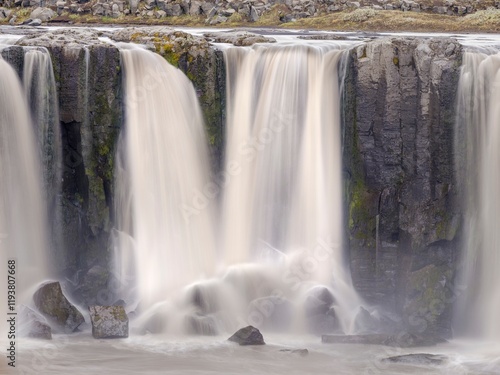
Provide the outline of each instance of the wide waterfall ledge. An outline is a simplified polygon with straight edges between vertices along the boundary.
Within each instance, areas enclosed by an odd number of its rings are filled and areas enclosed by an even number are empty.
[[[374,370],[386,373],[500,373],[500,322],[499,255],[496,236],[498,201],[496,107],[499,53],[497,36],[340,34],[303,32],[178,30],[163,27],[15,29],[1,27],[0,32],[0,258],[3,264],[16,264],[15,307],[18,319],[17,363],[30,373],[59,373],[69,366],[84,369],[83,356],[104,360],[95,371],[123,373],[156,373],[169,364],[176,372],[287,373],[329,373],[333,363],[342,374]],[[29,363],[28,358],[54,344],[59,350],[46,364]],[[255,348],[238,347],[225,340],[237,331],[243,343],[267,343]],[[1,343],[13,330],[5,320],[0,325]],[[0,296],[4,302],[12,295],[5,287]],[[7,280],[9,268],[1,267],[0,277]],[[91,341],[104,338],[122,338],[115,341]]]

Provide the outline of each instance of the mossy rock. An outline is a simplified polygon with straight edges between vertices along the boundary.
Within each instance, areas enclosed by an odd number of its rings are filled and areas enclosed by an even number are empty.
[[[74,332],[85,320],[83,316],[76,307],[71,304],[63,294],[61,286],[59,282],[48,282],[50,283],[43,284],[35,293],[33,297],[35,305],[38,309],[50,322],[55,324],[57,328],[61,329],[65,332]]]

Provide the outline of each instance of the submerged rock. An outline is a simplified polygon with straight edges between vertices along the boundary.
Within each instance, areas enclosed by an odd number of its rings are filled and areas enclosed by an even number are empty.
[[[309,353],[308,349],[280,349],[280,352],[284,352],[292,354],[296,354],[302,356],[307,356]]]
[[[333,305],[335,301],[334,296],[328,288],[323,286],[317,286],[307,291],[304,306],[304,311],[309,332],[314,334],[333,333],[339,330],[338,320]]]
[[[239,330],[227,340],[230,341],[235,342],[241,345],[265,345],[265,343],[262,335],[258,329],[252,326],[248,326]]]
[[[52,338],[51,328],[44,317],[28,307],[24,305],[20,306],[18,315],[19,319],[19,327],[18,332],[20,337],[28,337],[42,339],[51,340]]]
[[[39,310],[50,322],[55,324],[66,332],[74,332],[85,320],[83,316],[76,307],[69,302],[63,293],[59,282],[50,282],[42,285],[35,293],[33,297],[36,306]]]
[[[355,318],[354,322],[355,328],[355,332],[362,333],[367,333],[380,332],[380,321],[375,317],[367,310],[364,307],[360,306],[359,310]]]
[[[396,335],[382,334],[372,334],[350,335],[322,335],[322,343],[348,344],[356,344],[379,345],[404,348],[413,347],[429,346],[446,341],[440,338],[421,336],[406,332],[402,332]]]
[[[397,363],[401,363],[423,365],[442,365],[447,361],[447,357],[443,355],[438,355],[423,353],[416,353],[412,354],[404,355],[390,357],[382,359],[382,362]]]
[[[97,339],[106,338],[124,338],[128,337],[129,329],[129,322],[128,317],[123,306],[89,306],[89,310],[92,324],[92,336]]]

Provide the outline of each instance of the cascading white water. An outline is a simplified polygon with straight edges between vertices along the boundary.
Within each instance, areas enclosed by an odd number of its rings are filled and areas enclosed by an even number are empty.
[[[121,191],[117,204],[117,210],[120,245],[126,243],[134,248],[137,270],[141,312],[172,297],[174,293],[192,281],[212,275],[214,266],[213,217],[211,204],[191,217],[184,209],[191,204],[191,197],[197,192],[201,192],[209,179],[210,168],[208,148],[204,132],[202,117],[193,86],[183,73],[166,62],[162,57],[139,47],[122,45],[121,55],[124,74],[125,96],[125,132],[118,152],[124,165],[119,165],[121,172],[117,173],[117,186]],[[118,270],[123,275],[126,262],[122,260],[132,255],[119,256]]]
[[[280,277],[282,288],[298,290],[320,284],[331,287],[337,303],[336,311],[345,332],[352,332],[352,318],[361,302],[352,285],[348,265],[343,256],[342,239],[343,224],[342,195],[339,64],[344,52],[330,45],[321,46],[292,45],[288,46],[255,46],[251,48],[230,48],[225,51],[228,78],[227,101],[228,105],[226,170],[236,172],[224,191],[222,218],[222,229],[224,260],[228,265],[261,260],[262,253],[278,255],[287,263],[286,269]]]
[[[48,277],[48,269],[45,209],[42,197],[43,193],[42,180],[38,158],[38,152],[33,129],[29,116],[29,111],[18,76],[9,64],[0,58],[0,219],[0,279],[7,281],[7,259],[15,259],[17,264],[16,279],[16,303],[27,303],[32,296],[27,292],[30,287]],[[6,288],[2,288],[0,295],[1,300],[6,301]],[[2,319],[2,330],[6,319]]]
[[[464,222],[465,236],[463,255],[463,269],[460,280],[465,290],[461,305],[456,329],[464,333],[476,335],[489,339],[500,339],[500,232],[499,228],[500,216],[500,108],[498,104],[500,100],[500,53],[465,52],[463,59],[463,65],[459,84],[456,147],[458,183],[462,188],[466,213]]]
[[[61,143],[61,137],[59,127],[59,115],[57,94],[51,58],[47,48],[41,48],[25,47],[26,51],[25,54],[23,76],[24,89],[31,111],[33,122],[35,129],[42,166],[44,186],[50,211],[54,211],[55,200],[60,188],[60,168],[62,148]]]
[[[116,168],[116,187],[117,229],[115,233],[116,269],[124,285],[130,285],[129,279],[137,276],[141,312],[154,306],[146,316],[161,315],[163,331],[167,320],[180,321],[171,314],[172,310],[184,311],[195,331],[205,333],[251,324],[281,329],[301,320],[304,300],[316,286],[325,286],[332,291],[336,316],[344,333],[352,331],[354,317],[361,302],[353,287],[342,247],[342,195],[339,67],[343,53],[330,44],[318,47],[304,46],[232,48],[225,51],[228,74],[228,111],[226,159],[221,181],[209,179],[209,159],[200,111],[192,85],[182,73],[168,64],[159,56],[138,47],[122,46],[122,62],[124,70],[126,126],[119,147]],[[217,229],[212,208],[218,201],[219,187],[223,187]],[[217,256],[214,250],[215,237],[221,249]],[[187,286],[181,298],[176,298],[176,292]],[[215,278],[201,282],[203,275]]]

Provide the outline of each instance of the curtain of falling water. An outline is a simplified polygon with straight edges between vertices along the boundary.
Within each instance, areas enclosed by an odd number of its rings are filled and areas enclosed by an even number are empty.
[[[6,283],[7,259],[16,259],[17,267],[16,278],[17,288],[17,304],[29,302],[31,296],[27,293],[27,289],[47,277],[47,247],[45,213],[44,209],[42,180],[38,158],[38,152],[33,130],[29,117],[29,109],[26,102],[19,79],[9,64],[0,58],[0,219],[0,278]],[[0,297],[5,307],[6,286],[0,293]],[[2,330],[5,323],[2,318]]]
[[[119,147],[119,158],[124,155],[117,178],[117,185],[120,190],[117,205],[119,229],[135,250],[140,300],[143,311],[157,303],[164,301],[182,287],[195,280],[212,273],[214,265],[213,220],[211,203],[192,211],[192,197],[202,192],[209,179],[210,167],[208,150],[201,113],[195,92],[190,82],[181,71],[173,67],[158,55],[137,47],[123,46],[121,51],[125,88],[125,114],[126,118],[124,138]]]
[[[225,51],[228,79],[228,108],[226,169],[239,172],[227,185],[223,201],[222,228],[224,259],[228,265],[258,260],[264,253],[283,258],[283,253],[296,274],[304,284],[323,284],[331,287],[339,305],[337,311],[345,332],[351,331],[352,314],[361,303],[352,285],[348,263],[343,259],[342,240],[342,197],[339,62],[344,52],[326,46],[320,47],[296,45],[292,46],[256,46],[252,48],[230,48]]]
[[[58,213],[56,200],[60,190],[62,149],[59,122],[58,100],[51,58],[46,48],[39,48],[25,47],[25,54],[23,75],[24,89],[31,111],[42,166],[44,189],[46,196],[48,210],[53,219]],[[57,219],[50,222],[58,222]]]
[[[462,189],[465,205],[465,237],[463,255],[463,269],[460,281],[464,285],[465,292],[462,298],[456,329],[485,338],[500,339],[500,226],[500,172],[499,168],[500,156],[500,87],[500,54],[497,52],[490,55],[478,52],[465,52],[459,85],[456,148],[458,182]]]

